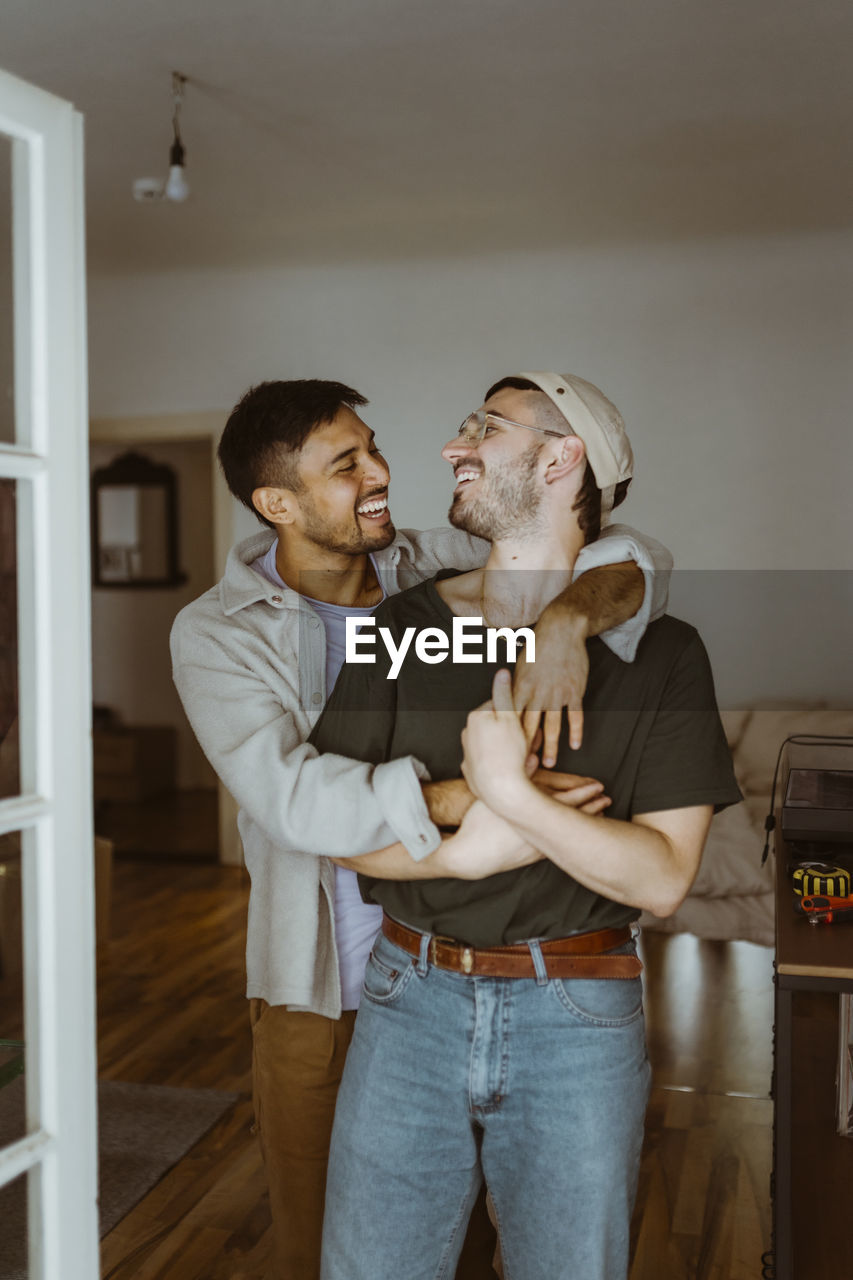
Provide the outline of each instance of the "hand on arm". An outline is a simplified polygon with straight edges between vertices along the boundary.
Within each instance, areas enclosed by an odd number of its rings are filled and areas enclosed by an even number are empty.
[[[398,843],[381,850],[356,857],[332,859],[336,864],[380,879],[413,880],[444,878],[477,880],[541,860],[544,855],[533,844],[529,837],[521,837],[514,827],[485,804],[472,798],[458,831],[443,837],[440,845],[434,852],[416,863],[403,845]],[[599,813],[611,803],[599,782],[578,776],[539,770],[533,775],[532,785],[561,805],[576,807],[591,815]]]
[[[539,767],[538,756],[528,755],[525,765],[525,771],[535,784],[559,802],[582,808],[587,813],[598,813],[610,804],[610,799],[601,794],[602,786],[590,778]],[[458,828],[475,801],[475,797],[463,777],[441,781],[421,783],[422,790],[431,820],[440,828]]]
[[[611,798],[604,793],[603,784],[591,777],[554,771],[540,768],[532,775],[531,780],[542,793],[561,805],[578,809],[581,812],[590,815],[600,814],[612,803]]]
[[[583,729],[582,703],[588,677],[587,638],[610,629],[634,615],[642,603],[645,588],[643,574],[635,562],[629,562],[595,567],[582,574],[545,608],[535,628],[537,661],[529,664],[522,654],[516,665],[513,686],[514,707],[521,717],[528,742],[532,740],[544,711],[544,736],[543,763],[548,767],[555,763],[563,706],[568,710],[571,747],[581,746]]]
[[[532,839],[547,857],[588,888],[607,897],[664,916],[672,913],[684,898],[697,871],[712,812],[710,804],[639,815],[630,822],[612,820],[605,822],[557,803],[530,783],[523,768],[527,739],[513,707],[507,672],[499,672],[495,678],[492,703],[471,712],[463,736],[463,773],[473,792],[513,826],[521,837]]]

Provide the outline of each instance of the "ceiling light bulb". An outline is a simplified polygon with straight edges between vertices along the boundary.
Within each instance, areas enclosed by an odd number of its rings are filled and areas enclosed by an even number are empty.
[[[187,79],[182,73],[175,71],[172,74],[172,119],[173,141],[170,148],[168,177],[165,182],[150,178],[136,179],[133,184],[133,196],[136,201],[146,203],[161,201],[176,202],[185,202],[191,193],[185,170],[185,154],[181,139],[179,118],[184,96],[184,88]]]
[[[169,173],[164,190],[165,197],[170,201],[179,202],[186,200],[190,192],[184,166],[184,148],[177,140],[172,146],[170,152],[170,164]]]
[[[169,174],[165,187],[165,194],[168,199],[175,202],[181,202],[187,199],[190,191],[183,166],[175,165],[170,167]]]

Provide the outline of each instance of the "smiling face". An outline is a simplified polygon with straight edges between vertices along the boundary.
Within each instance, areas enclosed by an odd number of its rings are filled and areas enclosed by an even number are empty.
[[[396,535],[388,508],[389,469],[374,440],[374,434],[350,408],[342,407],[331,422],[318,425],[307,438],[298,456],[297,472],[301,487],[288,497],[289,523],[294,533],[318,547],[343,554],[357,555],[387,547]]]
[[[457,437],[447,443],[441,454],[453,467],[456,484],[448,517],[451,523],[477,536],[493,541],[509,537],[528,538],[541,534],[544,522],[542,510],[543,490],[539,461],[548,438],[519,426],[487,425],[485,437],[473,445]],[[497,415],[532,427],[538,426],[537,409],[541,393],[504,388],[491,397],[482,407]]]

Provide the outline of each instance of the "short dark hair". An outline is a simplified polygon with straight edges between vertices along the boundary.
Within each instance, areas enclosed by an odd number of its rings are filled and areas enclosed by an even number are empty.
[[[301,486],[297,468],[298,454],[313,430],[321,424],[331,422],[343,405],[353,410],[369,403],[363,395],[342,383],[315,379],[287,381],[267,381],[250,388],[230,413],[216,452],[230,492],[269,527],[276,527],[258,512],[252,501],[253,490],[268,485],[298,491]]]
[[[602,491],[598,486],[592,468],[587,460],[581,485],[572,508],[578,514],[578,525],[584,536],[585,546],[597,540],[601,532],[601,507]],[[491,386],[485,396],[486,402],[499,391],[506,388],[528,391],[537,391],[544,395],[541,388],[531,380],[513,376],[502,378]],[[625,499],[631,478],[618,482],[614,491],[613,508],[619,506]],[[555,406],[554,411],[555,415],[563,416]]]

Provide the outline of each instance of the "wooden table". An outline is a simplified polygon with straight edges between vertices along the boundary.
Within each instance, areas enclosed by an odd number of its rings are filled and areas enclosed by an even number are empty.
[[[776,916],[774,1094],[774,1173],[773,1177],[775,1280],[837,1280],[850,1274],[853,1249],[853,1139],[836,1133],[836,1066],[838,1047],[838,1002],[821,993],[853,992],[853,924],[813,925],[795,915],[788,871],[789,851],[781,835],[781,813],[776,816]]]

